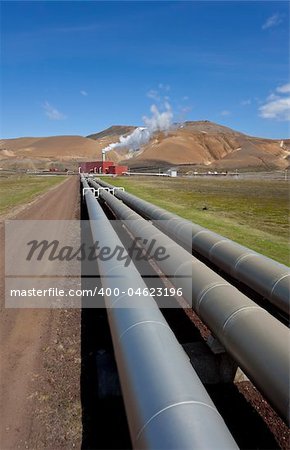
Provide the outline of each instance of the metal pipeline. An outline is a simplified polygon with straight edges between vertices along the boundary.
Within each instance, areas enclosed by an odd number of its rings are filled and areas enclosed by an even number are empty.
[[[109,323],[120,380],[133,447],[140,449],[162,449],[166,450],[187,449],[234,449],[238,448],[223,420],[213,404],[184,351],[178,342],[152,297],[131,297],[121,292],[128,292],[128,287],[134,290],[147,288],[134,265],[126,267],[114,257],[106,261],[100,260],[98,264],[104,290],[118,288],[121,295],[114,297],[105,297]],[[92,192],[87,191],[84,196],[88,211],[93,239],[100,242],[103,247],[115,248],[123,246]],[[81,181],[84,188],[90,188],[82,176]]]
[[[105,191],[101,191],[100,196],[108,205],[118,218],[126,221],[126,226],[134,236],[142,237],[146,249],[154,237],[160,246],[171,249],[174,244],[174,267],[171,259],[157,262],[164,274],[175,274],[175,278],[170,281],[178,288],[182,288],[184,296],[190,303],[192,299],[192,307],[246,374],[270,402],[284,420],[288,423],[289,409],[289,373],[290,361],[288,345],[289,341],[289,332],[288,328],[218,275],[194,257],[189,260],[192,267],[192,282],[189,289],[188,283],[183,283],[180,277],[184,271],[185,261],[188,261],[188,253],[184,248],[177,246],[170,238],[129,208],[111,194]],[[99,185],[93,181],[89,180],[90,185],[97,189]]]
[[[205,228],[191,222],[126,192],[116,191],[114,195],[137,212],[143,217],[158,221],[158,227],[165,233],[182,244],[184,243],[184,235],[183,230],[190,222],[192,229],[192,249],[197,253],[201,255],[220,269],[238,281],[242,282],[285,313],[289,315],[290,307],[290,271],[288,267],[232,241]],[[101,180],[97,179],[97,182],[102,186],[113,188],[115,187]]]

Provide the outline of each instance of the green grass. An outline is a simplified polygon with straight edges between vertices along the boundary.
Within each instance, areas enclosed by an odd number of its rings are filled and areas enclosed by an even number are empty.
[[[22,204],[28,203],[41,194],[50,188],[58,184],[66,178],[65,176],[40,176],[18,175],[10,175],[6,177],[1,175],[0,179],[0,215],[8,212],[13,208]]]
[[[288,182],[263,179],[249,180],[226,178],[203,178],[185,179],[181,178],[171,179],[145,177],[131,178],[120,177],[111,179],[103,178],[108,182],[117,186],[122,186],[129,192],[207,228],[280,262],[288,265],[290,260],[289,231],[289,187]]]

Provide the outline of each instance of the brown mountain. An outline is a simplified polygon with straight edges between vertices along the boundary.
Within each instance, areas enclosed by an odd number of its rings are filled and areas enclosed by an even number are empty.
[[[283,169],[289,167],[290,149],[290,139],[280,140],[275,140],[251,137],[228,128],[208,121],[197,121],[195,122],[186,122],[180,126],[176,126],[167,133],[155,133],[149,143],[133,153],[125,148],[119,148],[108,153],[107,158],[114,161],[123,161],[131,167],[170,165],[191,165],[216,169],[256,168],[271,169]],[[120,136],[130,134],[136,128],[129,126],[112,126],[104,131],[84,137],[80,136],[60,136],[37,138],[30,137],[0,140],[0,168],[24,168],[28,169],[41,168],[47,169],[53,165],[62,168],[77,168],[79,160],[97,160],[101,158],[101,150],[112,142],[117,142]]]
[[[103,131],[86,137],[78,136],[57,136],[36,138],[30,137],[11,139],[2,139],[0,142],[0,167],[4,168],[12,168],[37,169],[35,168],[47,169],[54,167],[74,169],[78,167],[78,162],[86,160],[97,160],[101,159],[101,150],[113,142],[118,141],[121,135],[125,135],[133,131],[136,128],[132,126],[113,126]],[[127,149],[118,153],[114,152],[110,152],[110,159],[117,162],[127,154]]]
[[[226,169],[245,168],[265,168],[263,169],[285,168],[289,166],[290,144],[290,140],[274,140],[252,137],[243,134],[226,127],[207,121],[198,121],[196,122],[187,122],[180,127],[170,131],[166,134],[160,133],[154,136],[150,143],[128,161],[130,166],[147,165],[155,165],[159,163],[178,165],[181,164],[202,166],[206,166],[210,168]]]

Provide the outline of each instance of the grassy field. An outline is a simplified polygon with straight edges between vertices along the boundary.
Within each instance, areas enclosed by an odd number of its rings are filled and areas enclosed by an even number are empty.
[[[122,177],[108,179],[107,176],[104,180],[117,186],[123,186],[127,191],[196,223],[231,239],[278,261],[288,265],[290,260],[289,231],[289,184],[284,181],[262,180],[248,180],[229,178],[198,178],[190,179],[178,178],[174,179],[151,177],[126,178]]]
[[[40,194],[52,187],[58,184],[65,179],[65,176],[40,176],[18,175],[9,175],[7,176],[0,176],[0,215],[7,213],[13,208],[31,201]]]

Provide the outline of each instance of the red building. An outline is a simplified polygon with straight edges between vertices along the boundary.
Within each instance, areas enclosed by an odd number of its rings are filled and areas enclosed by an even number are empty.
[[[107,174],[122,175],[123,173],[128,171],[128,167],[126,166],[119,166],[114,163],[115,162],[109,161],[88,161],[84,162],[81,162],[79,168],[79,172],[82,173],[86,173]]]
[[[128,166],[127,166],[111,165],[113,166],[109,166],[109,174],[122,175],[123,173],[128,171]]]
[[[114,165],[114,162],[110,161],[86,161],[88,162],[84,162],[80,163],[80,167],[79,170],[80,172],[89,173],[109,173],[109,167]]]

